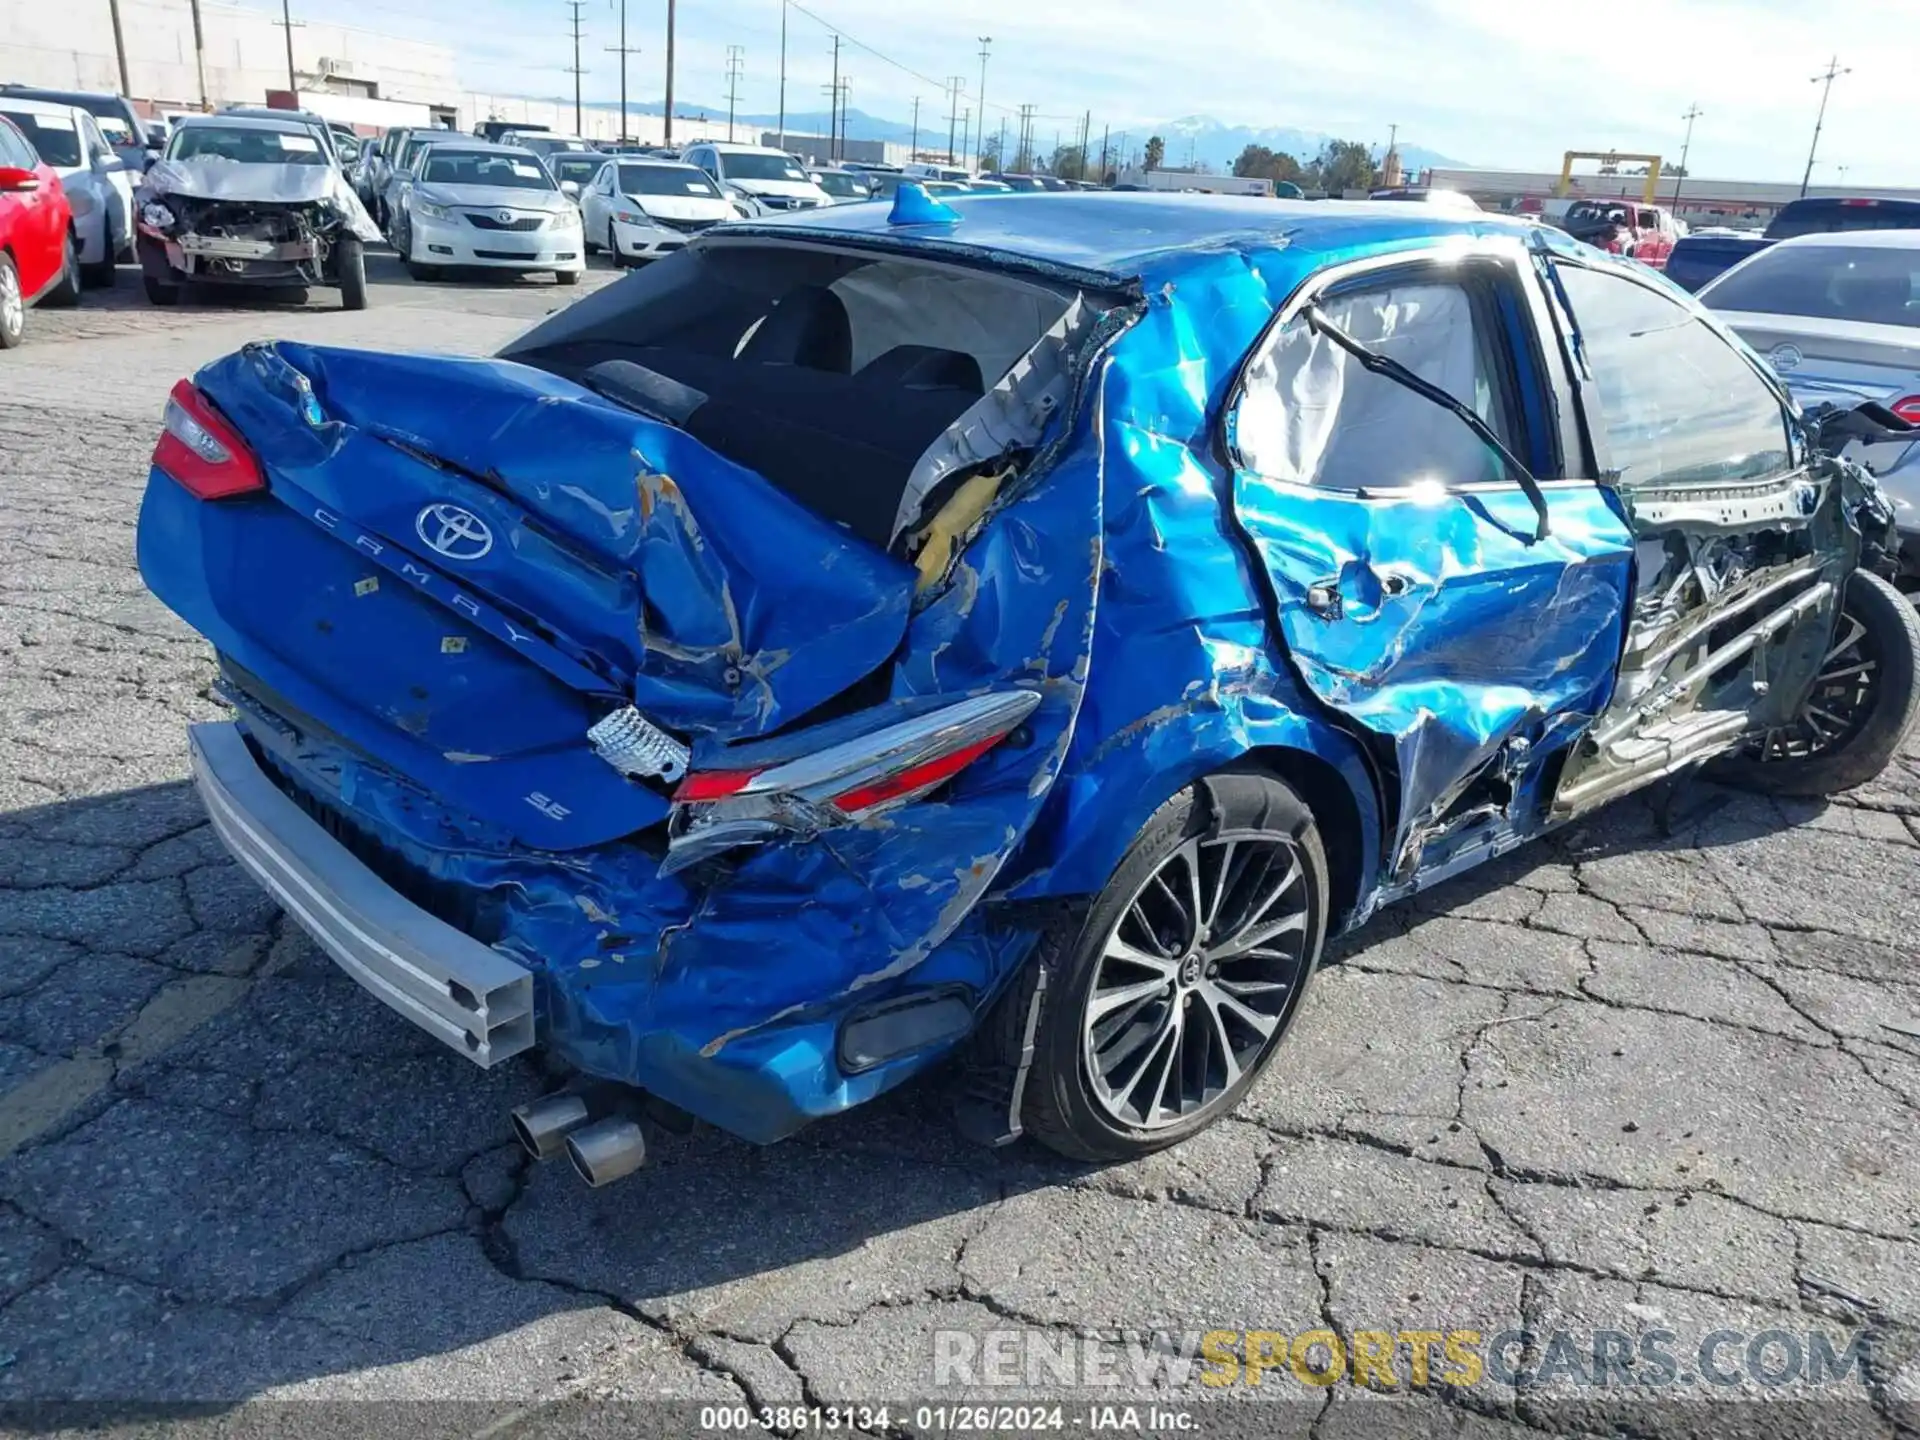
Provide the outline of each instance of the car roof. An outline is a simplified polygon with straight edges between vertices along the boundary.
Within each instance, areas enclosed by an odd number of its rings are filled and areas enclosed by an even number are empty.
[[[0,107],[15,113],[69,116],[75,112],[86,113],[84,107],[72,102],[36,99],[0,92]]]
[[[942,196],[942,202],[960,216],[953,223],[895,226],[887,206],[843,206],[792,213],[728,227],[732,233],[793,234],[885,242],[891,247],[1001,257],[1128,280],[1178,266],[1181,256],[1293,247],[1320,250],[1390,249],[1396,242],[1415,243],[1455,236],[1497,235],[1524,238],[1541,232],[1500,215],[1397,202],[1289,201],[1259,197],[1151,192],[1075,191],[1042,195],[1030,192]]]
[[[1885,229],[1821,232],[1777,240],[1769,248],[1817,248],[1822,247],[1856,249],[1920,249],[1920,228],[1907,229]]]
[[[609,163],[617,163],[623,167],[636,166],[681,170],[694,170],[704,174],[698,167],[681,160],[638,154],[624,154],[604,156]]]
[[[0,86],[0,93],[25,98],[33,98],[81,105],[86,101],[108,100],[123,104],[128,103],[115,92],[93,92],[81,90],[67,90],[13,83]]]
[[[757,153],[786,155],[788,152],[772,147],[741,142],[719,141],[703,141],[690,142],[719,152],[732,153]]]
[[[447,144],[461,153],[475,153],[505,156],[523,160],[541,158],[519,146],[492,142],[473,136],[462,136],[449,132],[449,142],[435,142]],[[409,140],[423,137],[413,135]]]
[[[309,110],[247,105],[235,105],[221,109],[215,114],[254,118],[290,118],[306,123],[326,123],[323,118],[315,112]]]
[[[172,127],[177,131],[205,128],[241,129],[305,135],[310,133],[310,124],[297,118],[284,118],[223,112],[212,114],[193,114],[180,117]]]

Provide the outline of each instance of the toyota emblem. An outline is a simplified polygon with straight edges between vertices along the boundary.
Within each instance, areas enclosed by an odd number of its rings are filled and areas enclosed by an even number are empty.
[[[478,560],[490,552],[493,544],[493,533],[481,518],[463,507],[443,502],[428,505],[418,513],[415,528],[420,538],[430,549],[449,559],[460,561]]]
[[[503,210],[498,212],[497,219],[502,225],[512,223],[514,217],[512,212],[508,210]]]

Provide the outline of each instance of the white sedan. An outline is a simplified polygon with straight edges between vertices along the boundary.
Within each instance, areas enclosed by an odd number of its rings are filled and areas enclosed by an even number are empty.
[[[73,214],[83,280],[90,285],[112,285],[116,262],[133,244],[133,179],[128,166],[111,147],[92,115],[81,107],[64,103],[0,96],[0,114],[12,121],[34,147],[41,159],[59,175]]]
[[[696,167],[683,163],[628,157],[607,160],[579,194],[587,248],[604,248],[619,266],[652,259],[683,248],[693,236],[721,222],[741,217],[743,207],[723,194],[708,175]]]
[[[448,140],[427,146],[416,155],[407,183],[397,190],[390,237],[414,279],[433,280],[449,267],[552,273],[560,285],[576,284],[585,266],[579,213],[539,159],[524,150],[479,140]]]

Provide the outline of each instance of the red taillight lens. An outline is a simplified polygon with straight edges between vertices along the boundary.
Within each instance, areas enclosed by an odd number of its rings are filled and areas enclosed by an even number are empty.
[[[181,379],[172,390],[163,416],[163,432],[153,452],[152,463],[198,498],[211,501],[267,488],[265,477],[258,461],[237,432],[188,380]]]
[[[1920,394],[1914,394],[1896,401],[1889,407],[1895,415],[1913,425],[1920,426]]]
[[[679,785],[674,794],[674,802],[684,804],[717,800],[736,794],[746,787],[762,771],[756,770],[737,770],[733,771],[715,771],[689,774]]]
[[[934,759],[878,781],[834,797],[831,802],[844,813],[854,814],[897,798],[933,788],[958,773],[1005,738],[1004,733],[989,736],[953,753]]]

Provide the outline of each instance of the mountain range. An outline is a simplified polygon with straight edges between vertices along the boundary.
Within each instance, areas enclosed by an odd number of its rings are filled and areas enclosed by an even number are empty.
[[[1137,153],[1149,135],[1159,134],[1165,142],[1165,165],[1171,167],[1200,162],[1215,171],[1227,171],[1247,145],[1259,145],[1308,161],[1331,139],[1349,138],[1290,127],[1256,127],[1228,125],[1212,117],[1194,115],[1154,125],[1128,127],[1127,144]],[[913,125],[851,108],[845,114],[846,136],[851,139],[888,141],[904,145],[913,144]],[[1457,167],[1466,163],[1416,144],[1399,146],[1403,167],[1412,172],[1436,166]],[[830,124],[829,112],[794,110],[785,115],[789,134],[826,133]],[[918,134],[921,144],[943,144],[948,119],[923,108]],[[737,113],[736,124],[745,132],[769,131],[779,123],[776,113]],[[676,102],[676,115],[690,117],[725,118],[725,107]],[[659,101],[631,102],[632,111],[656,116],[665,108]],[[1050,153],[1053,131],[1050,126],[1036,136],[1039,148]],[[1385,144],[1377,137],[1365,137],[1377,159],[1383,154]],[[588,108],[611,110],[619,107],[598,102]],[[1070,144],[1075,137],[1062,133],[1062,141]],[[1092,143],[1097,150],[1100,136],[1096,131]],[[741,139],[757,138],[757,133],[741,135]]]

